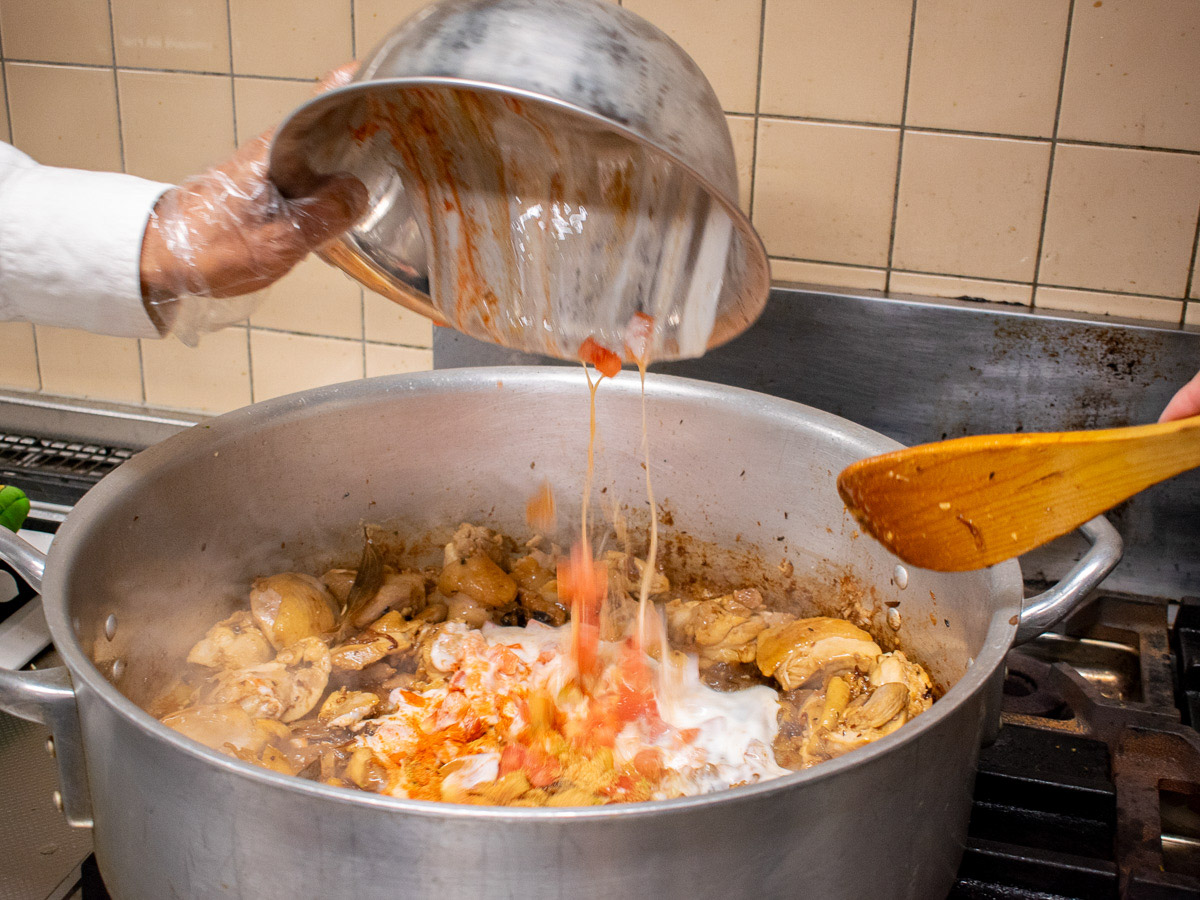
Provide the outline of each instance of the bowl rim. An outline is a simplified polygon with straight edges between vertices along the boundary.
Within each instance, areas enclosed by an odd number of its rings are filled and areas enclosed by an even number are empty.
[[[765,306],[770,290],[770,263],[763,240],[736,201],[698,170],[658,141],[615,119],[545,93],[481,80],[448,76],[401,76],[354,82],[317,95],[292,111],[272,135],[268,159],[268,176],[286,197],[303,192],[305,183],[318,176],[309,165],[306,153],[308,129],[330,110],[373,93],[409,88],[437,88],[475,91],[517,98],[526,102],[547,107],[591,122],[634,143],[650,149],[678,167],[722,207],[740,237],[749,287],[741,292],[746,301],[735,310],[745,322],[723,324],[719,316],[706,346],[710,350],[740,335],[758,318]],[[405,283],[396,281],[389,272],[362,255],[352,237],[353,227],[334,241],[386,281],[391,288],[402,293],[415,294],[432,304],[432,298]],[[353,272],[334,261],[339,268],[358,281]],[[728,123],[722,112],[722,122],[728,135]]]

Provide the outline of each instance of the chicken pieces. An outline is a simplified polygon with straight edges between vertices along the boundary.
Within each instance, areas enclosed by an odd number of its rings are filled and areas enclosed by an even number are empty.
[[[273,652],[271,645],[255,623],[254,617],[248,611],[240,610],[211,628],[204,638],[194,646],[188,655],[187,662],[213,669],[232,669],[248,667],[262,663],[272,658]]]
[[[256,753],[262,750],[271,736],[271,732],[265,728],[239,705],[235,703],[207,704],[187,708],[161,718],[163,723],[190,738],[212,749],[223,749],[228,747],[238,751]]]
[[[781,763],[794,768],[803,768],[836,757],[886,736],[929,708],[933,701],[933,688],[925,669],[907,659],[901,651],[895,651],[877,656],[865,675],[860,671],[830,677],[822,689],[812,690],[802,699],[795,694],[787,698],[781,720],[781,733],[775,748]]]
[[[802,686],[817,672],[847,671],[856,668],[869,669],[883,652],[868,633],[844,620],[827,617],[814,617],[794,621],[768,629],[758,635],[755,659],[763,674],[776,680],[785,691]]]
[[[191,670],[159,698],[162,722],[209,747],[278,771],[384,793],[395,792],[397,766],[413,762],[382,757],[368,744],[400,709],[414,710],[411,739],[425,747],[452,736],[475,751],[442,766],[431,799],[502,805],[584,805],[612,800],[612,750],[583,752],[568,741],[603,733],[601,716],[573,737],[560,735],[552,775],[532,763],[530,755],[561,721],[555,702],[583,703],[581,688],[567,681],[536,704],[534,698],[505,704],[489,680],[470,721],[455,718],[469,667],[451,665],[446,649],[494,625],[542,636],[546,647],[499,654],[486,679],[514,679],[530,667],[550,665],[569,611],[557,592],[558,547],[538,550],[539,537],[520,548],[511,538],[484,527],[463,523],[443,549],[442,565],[421,569],[381,553],[356,568],[331,568],[320,577],[287,571],[253,581],[246,606],[211,627],[187,655]],[[714,597],[699,583],[689,597],[628,551],[605,554],[608,594],[599,618],[600,639],[637,654],[640,639],[654,644],[647,658],[616,680],[616,711],[638,718],[657,709],[650,667],[661,664],[658,640],[664,625],[672,659],[694,653],[706,684],[729,691],[768,683],[780,691],[774,763],[799,770],[883,738],[929,708],[935,695],[927,672],[899,651],[885,653],[868,632],[844,619],[822,616],[802,618],[774,611],[756,587],[745,587]],[[656,749],[654,758],[636,756],[626,776],[641,787],[617,792],[625,799],[645,799],[663,768]],[[515,746],[477,732],[489,717],[528,723]],[[659,608],[646,616],[649,631],[635,631],[643,582]],[[633,689],[645,679],[645,697]]]
[[[265,578],[256,579],[250,593],[250,610],[257,624],[273,647],[280,649],[304,638],[313,637],[332,631],[335,624],[334,600],[323,583],[312,576],[293,572],[286,572]]]
[[[462,523],[444,549],[444,567],[456,561],[478,556],[486,557],[498,566],[504,568],[513,545],[512,541],[494,530],[469,523]]]
[[[329,695],[323,704],[318,715],[318,720],[334,728],[349,728],[357,724],[375,713],[380,704],[380,698],[374,693],[363,691],[350,691],[343,687]]]
[[[337,669],[359,671],[389,656],[406,651],[412,647],[424,622],[418,619],[405,619],[399,612],[392,610],[382,616],[368,628],[346,641],[334,647],[330,653],[332,664]]]
[[[329,649],[316,637],[306,637],[280,651],[273,661],[246,668],[225,671],[218,676],[210,698],[213,703],[235,703],[256,718],[274,719],[287,723],[301,718],[314,708],[324,692],[332,668]]]
[[[763,610],[763,599],[758,591],[752,588],[738,590],[728,595],[709,600],[673,600],[665,605],[669,639],[677,646],[695,645],[702,660],[730,663],[751,663],[757,658],[757,638],[769,627],[771,616]]]
[[[774,747],[778,763],[793,768],[804,768],[882,738],[930,706],[934,694],[927,673],[898,651],[885,654],[868,633],[843,619],[824,617],[792,619],[764,611],[762,597],[751,588],[709,600],[673,600],[665,606],[671,642],[696,648],[702,663],[755,663],[762,674],[773,679],[785,693],[778,736]]]

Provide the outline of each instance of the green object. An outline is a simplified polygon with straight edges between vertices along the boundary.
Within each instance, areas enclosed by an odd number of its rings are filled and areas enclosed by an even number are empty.
[[[30,503],[23,491],[13,486],[2,486],[0,490],[0,525],[14,532],[18,531],[24,522],[30,510]]]

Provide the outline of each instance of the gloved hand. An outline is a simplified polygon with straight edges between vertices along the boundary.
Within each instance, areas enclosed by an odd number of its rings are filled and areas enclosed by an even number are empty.
[[[215,330],[246,317],[254,304],[226,299],[255,292],[282,277],[307,255],[351,226],[364,213],[368,199],[366,188],[352,176],[334,176],[318,186],[309,197],[285,199],[267,177],[268,155],[272,129],[240,148],[229,160],[165,192],[154,207],[143,240],[140,272],[142,293],[146,308],[161,333],[174,333],[186,343],[194,343],[200,333]],[[356,63],[337,69],[323,81],[317,92],[348,82]]]

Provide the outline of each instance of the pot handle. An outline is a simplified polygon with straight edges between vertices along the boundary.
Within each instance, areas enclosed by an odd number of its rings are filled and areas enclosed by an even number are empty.
[[[1090,549],[1070,572],[1051,589],[1029,598],[1024,602],[1013,646],[1027,642],[1053,627],[1076,608],[1103,580],[1120,561],[1123,551],[1123,542],[1119,533],[1104,516],[1100,515],[1080,526],[1079,530],[1091,544]]]
[[[69,824],[79,827],[91,827],[93,822],[82,735],[75,694],[67,669],[61,666],[44,670],[14,671],[0,668],[0,709],[20,718],[46,725],[52,733],[52,751],[57,758],[60,789],[55,798]],[[38,549],[5,528],[0,527],[0,558],[11,565],[33,588],[40,591],[47,559]]]

